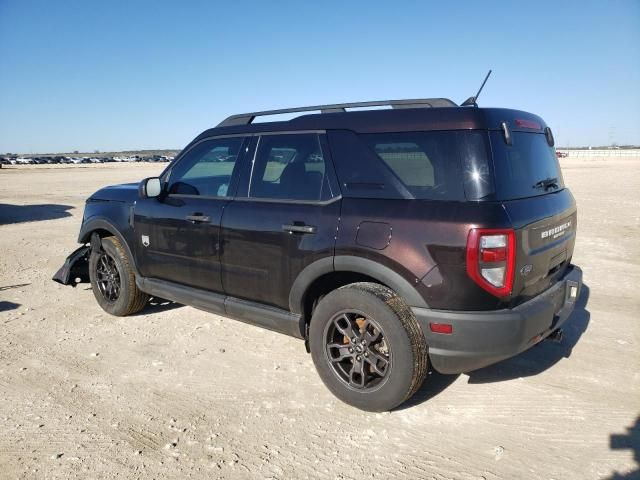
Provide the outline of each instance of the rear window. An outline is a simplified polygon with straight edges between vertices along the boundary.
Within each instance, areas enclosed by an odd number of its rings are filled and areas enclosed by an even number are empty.
[[[507,145],[504,141],[502,132],[492,131],[490,135],[493,154],[496,196],[501,200],[508,200],[536,196],[554,192],[564,188],[562,174],[553,148],[547,144],[545,134],[521,132],[512,132],[512,145]]]
[[[365,134],[359,136],[379,158],[414,198],[420,199],[461,201],[467,199],[480,199],[492,193],[493,189],[487,160],[486,133],[478,131],[440,131],[438,132],[416,132]]]

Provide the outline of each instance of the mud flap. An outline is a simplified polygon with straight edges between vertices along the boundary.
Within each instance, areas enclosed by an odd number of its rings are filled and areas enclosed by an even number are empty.
[[[68,256],[64,264],[55,274],[51,279],[64,285],[69,285],[74,286],[78,283],[85,283],[89,282],[88,261],[91,248],[90,246],[82,246]],[[75,280],[79,278],[79,282]]]

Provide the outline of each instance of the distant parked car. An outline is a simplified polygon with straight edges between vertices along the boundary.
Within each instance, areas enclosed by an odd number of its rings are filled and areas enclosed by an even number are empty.
[[[556,156],[559,158],[563,158],[568,157],[568,152],[564,152],[556,151]]]

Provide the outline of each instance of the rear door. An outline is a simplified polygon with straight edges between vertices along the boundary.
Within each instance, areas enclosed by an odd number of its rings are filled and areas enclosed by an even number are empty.
[[[143,276],[160,279],[217,292],[222,292],[219,255],[220,237],[220,224],[224,208],[229,204],[237,186],[238,170],[248,140],[244,137],[208,138],[197,143],[181,156],[163,179],[166,192],[157,198],[138,199],[135,207],[134,228],[136,245],[135,249],[137,265]]]
[[[237,198],[225,208],[222,221],[222,281],[226,295],[289,309],[289,293],[294,280],[303,269],[315,260],[333,255],[340,206],[338,188],[324,138],[317,131],[285,134],[265,134],[254,138],[250,151],[253,160],[245,162],[247,167],[241,177]]]
[[[569,190],[565,188],[560,166],[554,150],[548,143],[544,134],[520,131],[512,131],[512,145],[507,145],[501,132],[491,132],[491,143],[493,155],[496,197],[501,200],[516,232],[518,248],[513,293],[522,301],[534,296],[550,287],[560,278],[570,263],[574,248],[577,223],[577,214],[575,201]]]

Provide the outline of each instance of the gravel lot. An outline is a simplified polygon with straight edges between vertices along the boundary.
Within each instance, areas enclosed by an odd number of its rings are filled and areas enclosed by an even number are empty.
[[[579,229],[574,261],[584,269],[585,286],[579,307],[569,322],[562,345],[547,342],[517,357],[469,375],[445,376],[432,373],[411,403],[385,415],[364,413],[338,402],[321,383],[300,341],[186,307],[153,304],[136,317],[114,318],[101,311],[86,283],[74,289],[51,282],[50,277],[75,247],[85,198],[102,185],[138,180],[158,173],[164,165],[152,164],[0,168],[0,478],[265,478],[551,479],[640,478],[640,212],[640,159],[566,160],[562,161],[565,178],[579,204]]]

